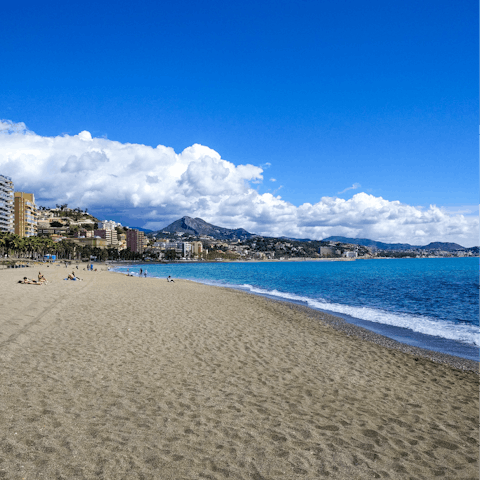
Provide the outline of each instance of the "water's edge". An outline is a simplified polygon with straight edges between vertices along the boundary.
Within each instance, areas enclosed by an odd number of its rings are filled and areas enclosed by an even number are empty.
[[[340,313],[326,310],[310,305],[306,302],[293,299],[282,298],[266,293],[250,290],[242,286],[218,284],[197,279],[181,279],[217,288],[227,288],[262,297],[269,300],[289,305],[294,305],[305,310],[305,312],[317,313],[321,312],[327,315],[318,318],[333,327],[363,339],[386,347],[395,349],[438,362],[448,364],[456,368],[479,372],[479,348],[439,337],[414,332],[410,329],[371,322]],[[111,273],[126,274],[115,269],[119,267],[126,268],[126,265],[112,265]],[[149,278],[163,279],[163,277],[150,276]],[[428,348],[421,346],[427,344]]]

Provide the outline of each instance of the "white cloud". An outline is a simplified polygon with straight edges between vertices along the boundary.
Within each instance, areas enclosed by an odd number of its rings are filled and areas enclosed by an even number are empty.
[[[323,197],[318,203],[296,206],[271,193],[260,194],[252,185],[263,181],[263,168],[251,165],[236,165],[221,158],[220,154],[205,146],[196,144],[177,154],[172,148],[160,145],[155,148],[138,144],[124,144],[104,138],[94,138],[86,131],[73,136],[42,137],[27,130],[24,124],[0,122],[0,172],[13,178],[16,189],[35,193],[39,203],[45,205],[68,203],[72,206],[88,207],[91,211],[108,209],[109,215],[116,211],[131,217],[133,225],[159,228],[184,215],[200,217],[211,223],[232,228],[242,227],[259,234],[321,239],[333,235],[369,238],[380,241],[425,244],[431,241],[452,241],[467,246],[478,244],[478,217],[450,213],[445,209],[433,205],[424,209],[360,192],[348,200],[335,197]],[[360,188],[357,183],[348,189]]]
[[[270,178],[271,183],[272,182],[276,182],[277,180],[274,178]]]
[[[361,187],[362,186],[358,183],[354,183],[351,187],[348,187],[341,191],[336,194],[342,194],[350,190],[355,190]]]

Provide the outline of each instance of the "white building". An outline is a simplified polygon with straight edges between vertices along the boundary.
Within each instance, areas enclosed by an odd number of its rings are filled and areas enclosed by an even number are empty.
[[[14,233],[14,186],[11,178],[0,174],[0,232]]]
[[[116,227],[121,227],[123,226],[119,223],[114,221],[109,220],[105,220],[103,221],[99,221],[98,224],[98,229],[111,230],[115,230]]]
[[[191,255],[193,250],[192,243],[188,242],[155,242],[153,247],[159,248],[165,251],[171,250],[175,250],[177,254],[182,255],[180,256],[185,257]]]

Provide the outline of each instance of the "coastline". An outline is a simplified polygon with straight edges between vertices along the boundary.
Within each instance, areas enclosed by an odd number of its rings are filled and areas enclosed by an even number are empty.
[[[338,318],[305,307],[224,288],[182,280],[169,284],[158,279],[109,275],[107,271],[86,272],[81,264],[77,273],[83,282],[62,281],[69,269],[59,266],[41,270],[51,283],[43,287],[16,284],[19,277],[38,273],[33,268],[1,270],[0,359],[2,363],[0,389],[0,447],[4,453],[0,471],[8,478],[16,475],[75,478],[213,478],[390,478],[475,477],[478,473],[478,374],[440,359],[424,357],[381,342],[375,335]]]
[[[475,258],[480,258],[479,256],[461,257],[451,257],[431,256],[418,258],[408,257],[403,257],[399,258],[393,257],[374,257],[366,258],[362,257],[352,258],[324,258],[298,257],[280,260],[281,259],[255,259],[243,260],[239,259],[203,260],[162,260],[150,261],[134,260],[116,261],[112,260],[107,262],[110,266],[124,266],[130,264],[138,265],[161,264],[205,264],[210,263],[214,264],[223,263],[281,263],[304,262],[345,262],[364,261],[387,260],[425,260],[450,258],[454,259]]]
[[[434,331],[430,331],[403,323],[400,315],[392,321],[387,316],[387,320],[374,318],[370,312],[366,315],[359,309],[345,308],[340,302],[337,306],[333,300],[330,305],[316,302],[315,297],[301,292],[280,287],[278,292],[276,286],[249,285],[249,279],[240,275],[240,281],[229,279],[228,275],[217,281],[215,276],[211,277],[207,274],[204,279],[201,275],[195,275],[193,270],[187,269],[189,273],[182,271],[176,272],[179,276],[201,284],[237,290],[248,294],[305,308],[309,315],[313,312],[321,313],[335,320],[330,322],[338,329],[348,330],[349,334],[386,346],[407,352],[421,357],[433,359],[438,362],[447,363],[453,366],[478,372],[479,348],[474,344],[468,343],[451,336],[438,334]],[[143,267],[154,278],[162,279],[161,272],[167,272],[175,276],[175,270],[168,269],[166,264],[145,264],[131,264],[133,276],[138,274],[138,268]],[[122,268],[126,274],[127,264],[115,264],[113,268]],[[383,315],[381,310],[377,311],[373,310],[374,314]],[[250,275],[262,275],[255,270]],[[155,265],[159,266],[162,270],[155,270]]]
[[[283,304],[287,307],[294,308],[306,316],[331,327],[336,330],[343,333],[348,336],[352,336],[367,342],[370,342],[382,347],[399,351],[412,356],[427,359],[433,362],[445,364],[460,370],[474,372],[479,376],[479,362],[468,359],[402,343],[395,340],[362,327],[348,322],[339,316],[314,309],[310,307],[275,299],[266,298],[267,301],[276,302]],[[248,293],[246,295],[256,295]]]

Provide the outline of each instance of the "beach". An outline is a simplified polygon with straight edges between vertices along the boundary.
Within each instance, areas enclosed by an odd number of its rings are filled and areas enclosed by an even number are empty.
[[[86,272],[84,263],[75,272],[83,281],[63,281],[71,269],[60,266],[40,267],[49,283],[43,286],[17,284],[23,276],[36,277],[39,268],[0,269],[0,478],[13,479],[294,479],[441,478],[478,479],[478,386],[478,364],[401,346],[346,324],[335,316],[233,290],[176,279],[174,283],[154,278],[139,278],[108,272],[102,265],[97,272]]]

